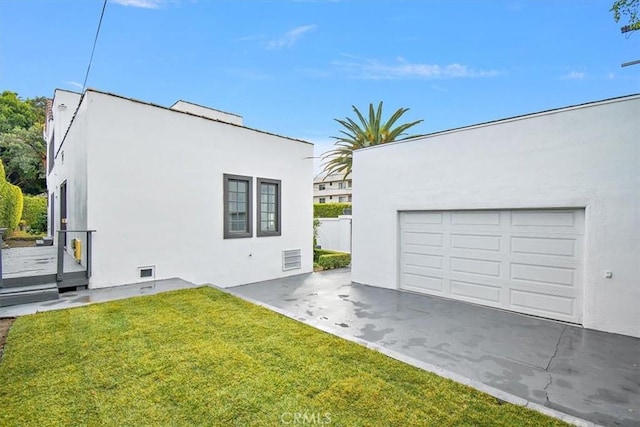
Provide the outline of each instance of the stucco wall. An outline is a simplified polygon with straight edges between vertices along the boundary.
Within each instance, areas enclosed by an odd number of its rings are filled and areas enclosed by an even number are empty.
[[[54,207],[49,206],[49,212],[53,212],[55,228],[54,238],[56,243],[60,226],[61,201],[60,196],[60,187],[65,180],[67,184],[67,230],[87,229],[87,154],[85,141],[87,134],[87,120],[86,105],[81,105],[73,127],[67,132],[68,127],[76,111],[80,98],[79,94],[58,90],[55,94],[53,106],[55,137],[55,152],[54,166],[47,178],[47,183],[49,195],[54,194]],[[69,233],[67,239],[69,251],[71,248],[70,241],[75,238],[86,240],[83,233]],[[51,221],[48,221],[50,235],[52,231],[50,227]],[[64,104],[64,108],[57,108]]]
[[[95,92],[88,91],[83,102],[89,104],[88,163],[88,209],[89,227],[95,229],[92,287],[104,287],[140,281],[137,267],[155,266],[156,279],[178,277],[194,282],[230,286],[312,271],[312,213],[313,145],[184,114]],[[244,239],[223,239],[223,173],[282,180],[282,236],[254,237]],[[302,269],[282,272],[282,249],[302,249]]]
[[[584,287],[584,327],[640,337],[640,192],[640,95],[446,132],[423,138],[360,150],[355,153],[353,179],[358,191],[354,195],[353,224],[353,281],[393,289],[398,287],[398,212],[404,210],[494,209],[557,207],[586,207]],[[614,272],[611,280],[603,277],[605,269]]]
[[[350,215],[348,216],[340,216],[337,218],[318,218],[320,223],[317,230],[318,231],[317,244],[321,246],[322,249],[326,249],[351,253],[351,223],[352,219]]]

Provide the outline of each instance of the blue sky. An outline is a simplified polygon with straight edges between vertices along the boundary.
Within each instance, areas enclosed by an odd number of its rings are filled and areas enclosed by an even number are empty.
[[[612,1],[556,0],[488,0],[482,1],[358,0],[109,0],[87,86],[166,106],[181,99],[242,115],[247,126],[315,142],[317,155],[331,147],[331,136],[338,135],[339,126],[333,119],[352,115],[351,104],[365,110],[370,102],[384,101],[387,115],[399,107],[409,107],[405,121],[423,119],[414,133],[426,133],[554,108],[640,92],[640,65],[621,68],[620,63],[640,59],[640,33],[623,36],[609,11]],[[56,88],[81,91],[103,0],[0,0],[0,90],[13,90],[23,97],[51,96]]]

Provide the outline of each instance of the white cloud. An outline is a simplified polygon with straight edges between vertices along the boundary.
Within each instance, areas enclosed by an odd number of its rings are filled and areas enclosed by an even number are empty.
[[[300,38],[304,34],[315,29],[318,26],[314,25],[306,25],[297,27],[287,32],[279,38],[272,40],[267,43],[267,49],[280,49],[293,46]]]
[[[587,73],[583,72],[572,71],[567,74],[561,77],[562,79],[567,80],[581,80],[585,78]]]
[[[111,0],[116,4],[118,4],[123,6],[127,6],[141,8],[154,9],[159,8],[166,2],[163,0]]]
[[[432,64],[411,63],[402,58],[397,58],[394,63],[385,63],[378,60],[372,59],[359,58],[351,55],[343,55],[351,59],[347,61],[337,61],[333,63],[334,66],[346,72],[352,78],[356,78],[376,80],[409,79],[407,78],[432,79],[461,78],[492,77],[501,74],[496,70],[478,70],[462,64],[454,63],[446,65]]]
[[[69,85],[73,86],[77,88],[82,89],[83,87],[84,86],[80,83],[73,81],[67,81],[66,83]]]

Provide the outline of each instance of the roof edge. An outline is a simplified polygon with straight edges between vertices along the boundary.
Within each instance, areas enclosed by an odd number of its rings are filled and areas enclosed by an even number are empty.
[[[416,142],[431,137],[468,130],[521,120],[573,110],[592,107],[611,103],[636,99],[640,99],[640,93],[633,94],[610,98],[562,107],[514,116],[470,125],[424,134],[409,138],[362,148],[355,151],[363,151],[398,144],[409,142]]]
[[[221,113],[234,116],[240,118],[244,118],[244,117],[238,114],[232,113],[217,109],[206,106],[192,102],[181,99],[179,99],[170,106],[169,109],[173,109],[173,107],[177,104],[181,102],[192,105],[210,110]]]
[[[214,119],[204,116],[188,112],[177,110],[171,108],[145,101],[140,100],[93,88],[86,88],[85,95],[89,92],[110,96],[124,100],[153,107],[158,108],[178,114],[183,114],[215,122],[226,125],[238,127],[244,129],[289,140],[308,144],[313,146],[313,143],[298,138],[290,137],[258,129]]]

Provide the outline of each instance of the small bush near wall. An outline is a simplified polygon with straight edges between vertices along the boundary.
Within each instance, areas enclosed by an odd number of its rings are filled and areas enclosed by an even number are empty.
[[[335,251],[316,249],[314,252],[314,262],[318,264],[323,270],[330,269],[348,267],[351,262],[351,255],[348,253]]]
[[[15,230],[19,223],[22,215],[23,205],[23,195],[20,188],[7,182],[5,174],[4,165],[0,159],[0,228],[7,228],[7,234],[11,233]]]
[[[35,234],[43,233],[47,227],[47,200],[46,196],[35,196],[25,195],[22,216],[22,220],[29,231]]]
[[[336,218],[340,215],[343,215],[343,209],[351,209],[352,205],[351,203],[321,203],[319,204],[314,204],[314,217],[323,218]]]

